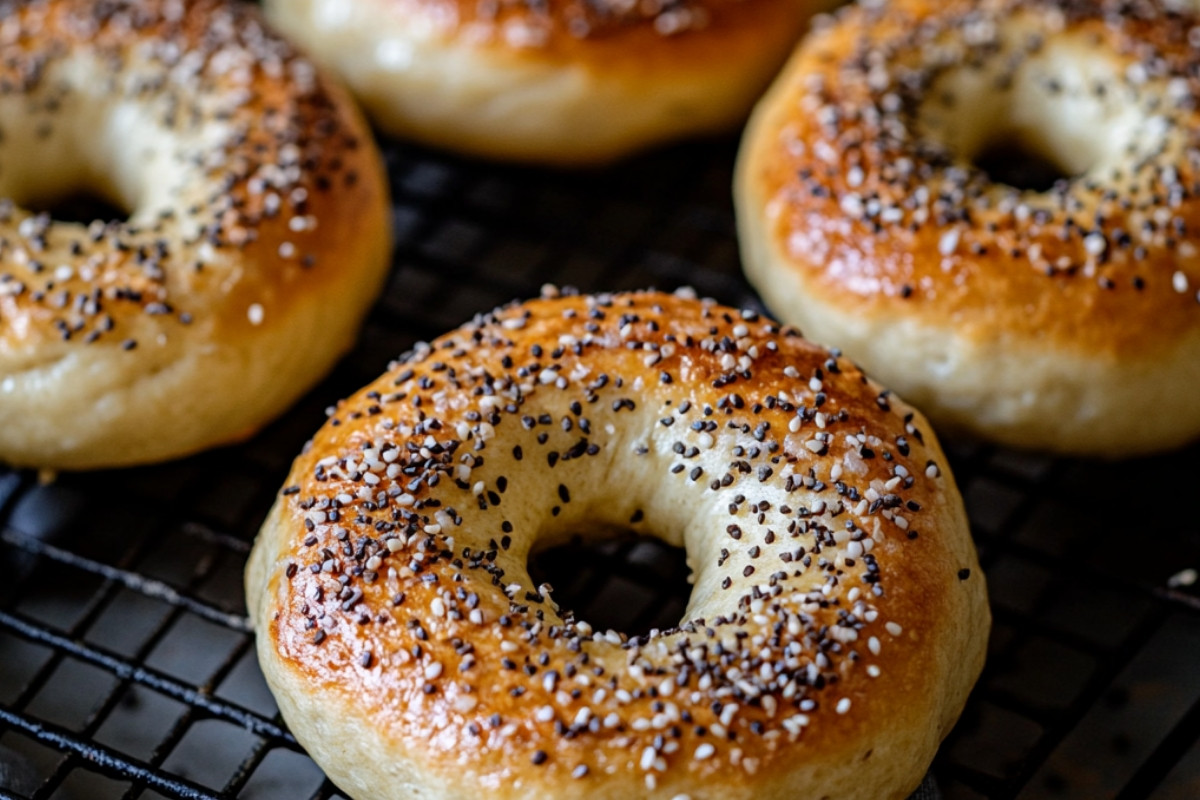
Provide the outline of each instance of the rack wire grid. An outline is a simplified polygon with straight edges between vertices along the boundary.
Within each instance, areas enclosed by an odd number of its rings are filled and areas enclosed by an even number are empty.
[[[329,378],[279,421],[243,445],[151,468],[60,476],[49,484],[26,472],[0,471],[0,796],[3,800],[175,798],[214,800],[327,800],[341,796],[288,733],[257,670],[240,579],[250,544],[296,452],[324,419],[324,408],[377,375],[396,354],[506,300],[536,295],[545,281],[591,290],[688,285],[723,302],[754,307],[759,302],[741,276],[729,189],[736,141],[727,139],[676,146],[599,172],[567,173],[478,163],[398,143],[384,143],[393,194],[396,247],[393,275],[355,350]],[[1200,596],[1170,577],[1200,564],[1200,527],[1188,502],[1200,477],[1200,449],[1122,464],[1063,460],[951,442],[951,460],[965,496],[989,583],[995,619],[988,666],[958,727],[944,743],[932,772],[948,800],[1015,798],[1200,798]],[[566,551],[549,552],[535,568],[553,576],[558,601],[594,621],[635,631],[678,620],[687,596],[683,557],[647,539],[593,546],[585,559]]]

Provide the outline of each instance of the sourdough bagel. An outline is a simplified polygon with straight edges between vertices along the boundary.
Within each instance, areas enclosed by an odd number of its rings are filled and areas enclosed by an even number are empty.
[[[350,345],[385,273],[389,252],[387,202],[379,158],[368,131],[341,91],[324,80],[307,60],[265,28],[255,10],[220,0],[34,0],[0,3],[0,351],[0,460],[15,465],[73,469],[132,464],[173,457],[249,435],[311,386]],[[30,210],[80,190],[104,196],[130,212],[127,221],[84,225]]]
[[[847,361],[752,313],[660,293],[555,297],[500,309],[406,355],[376,381],[340,405],[295,464],[253,550],[245,582],[262,665],[289,726],[326,772],[355,800],[414,798],[819,798],[902,800],[917,786],[981,668],[989,622],[985,592],[958,492],[925,420]],[[547,586],[534,586],[525,566],[528,553],[578,531],[630,528],[686,548],[695,584],[680,626],[631,640],[592,628],[557,608]]]
[[[1147,0],[948,0],[900,0],[853,6],[807,39],[756,111],[742,143],[736,186],[738,218],[746,272],[772,308],[816,339],[838,347],[943,425],[1013,445],[1061,452],[1123,456],[1180,445],[1200,434],[1200,263],[1198,259],[1200,131],[1195,33],[1200,20],[1188,4]],[[993,151],[1014,145],[1055,165],[1063,175],[1048,188],[1006,185],[978,167]]]
[[[726,130],[740,123],[796,42],[811,12],[830,5],[830,0],[682,0],[642,2],[623,0],[388,0],[267,0],[266,6],[276,24],[345,78],[379,126],[390,133],[489,157],[556,164],[576,164],[610,160],[640,148],[685,135]]]

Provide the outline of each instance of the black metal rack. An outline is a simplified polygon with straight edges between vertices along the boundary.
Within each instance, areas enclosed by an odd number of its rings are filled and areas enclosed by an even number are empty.
[[[688,284],[729,304],[758,303],[740,275],[729,192],[735,141],[725,140],[677,146],[599,172],[561,173],[478,163],[395,143],[386,146],[397,238],[394,274],[357,348],[319,388],[268,430],[240,446],[153,468],[63,476],[43,486],[33,474],[0,471],[0,800],[145,798],[323,800],[340,796],[285,730],[258,671],[244,613],[240,574],[253,536],[285,475],[290,459],[323,420],[323,408],[378,374],[393,355],[505,300],[535,295],[543,282],[568,283],[590,290]],[[989,665],[958,728],[945,743],[933,772],[949,800],[1052,798],[1200,798],[1200,595],[1171,577],[1200,564],[1200,526],[1188,503],[1200,478],[1200,448],[1152,459],[1112,464],[1058,460],[957,443],[950,449],[991,586],[995,621]],[[629,625],[646,627],[680,613],[684,566],[662,547],[630,540],[598,547],[572,586],[558,586],[562,604],[596,615],[621,597]]]

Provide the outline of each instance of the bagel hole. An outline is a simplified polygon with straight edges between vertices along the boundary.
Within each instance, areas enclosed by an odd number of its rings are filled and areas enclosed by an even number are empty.
[[[614,537],[599,540],[573,533],[563,542],[535,551],[530,555],[528,568],[535,585],[550,584],[552,598],[562,611],[588,623],[597,631],[615,630],[630,637],[647,635],[652,629],[666,630],[678,626],[684,614],[691,592],[684,548],[669,546],[658,538],[623,532]]]
[[[88,225],[96,221],[106,223],[127,221],[132,213],[124,204],[102,192],[86,187],[78,187],[52,197],[36,199],[24,204],[30,211],[48,213],[54,221]]]
[[[996,141],[985,147],[974,159],[975,166],[986,174],[993,183],[1004,184],[1023,191],[1044,192],[1053,188],[1058,181],[1068,181],[1075,176],[1062,165],[1031,147],[1019,139],[1006,139],[1002,141]]]

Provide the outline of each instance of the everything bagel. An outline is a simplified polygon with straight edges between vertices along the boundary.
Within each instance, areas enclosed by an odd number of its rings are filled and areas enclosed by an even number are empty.
[[[917,786],[982,666],[989,622],[986,593],[954,482],[925,420],[846,361],[753,313],[661,293],[560,297],[553,291],[540,300],[495,311],[399,359],[384,376],[339,406],[299,459],[255,546],[245,580],[262,665],[290,728],[328,774],[355,800],[415,798],[817,798],[902,800]],[[680,626],[630,640],[564,614],[526,572],[527,554],[579,530],[589,534],[627,528],[685,547],[695,581]]]
[[[819,341],[838,347],[927,413],[934,422],[1013,445],[1061,452],[1123,456],[1182,445],[1200,433],[1200,259],[1197,248],[1200,219],[1200,83],[1195,43],[1200,19],[1188,4],[1143,0],[900,0],[853,6],[808,38],[757,110],[743,142],[735,192],[746,272],[774,311]],[[980,167],[992,150],[1014,147],[1025,152],[1002,160],[1041,158],[1062,172],[1047,187],[1009,185]]]
[[[264,27],[254,9],[220,0],[37,0],[0,3],[0,351],[0,461],[23,466],[78,469],[141,463],[173,457],[247,436],[287,406],[323,375],[351,343],[386,271],[389,251],[387,200],[379,159],[367,129],[341,91],[326,82],[310,63]],[[79,191],[102,195],[130,213],[126,221],[75,223],[32,210]]]
[[[668,139],[730,129],[742,122],[799,37],[811,14],[831,5],[830,0],[683,0],[639,2],[624,0],[266,0],[274,23],[344,77],[379,126],[390,133],[489,157],[555,164],[601,163]]]

